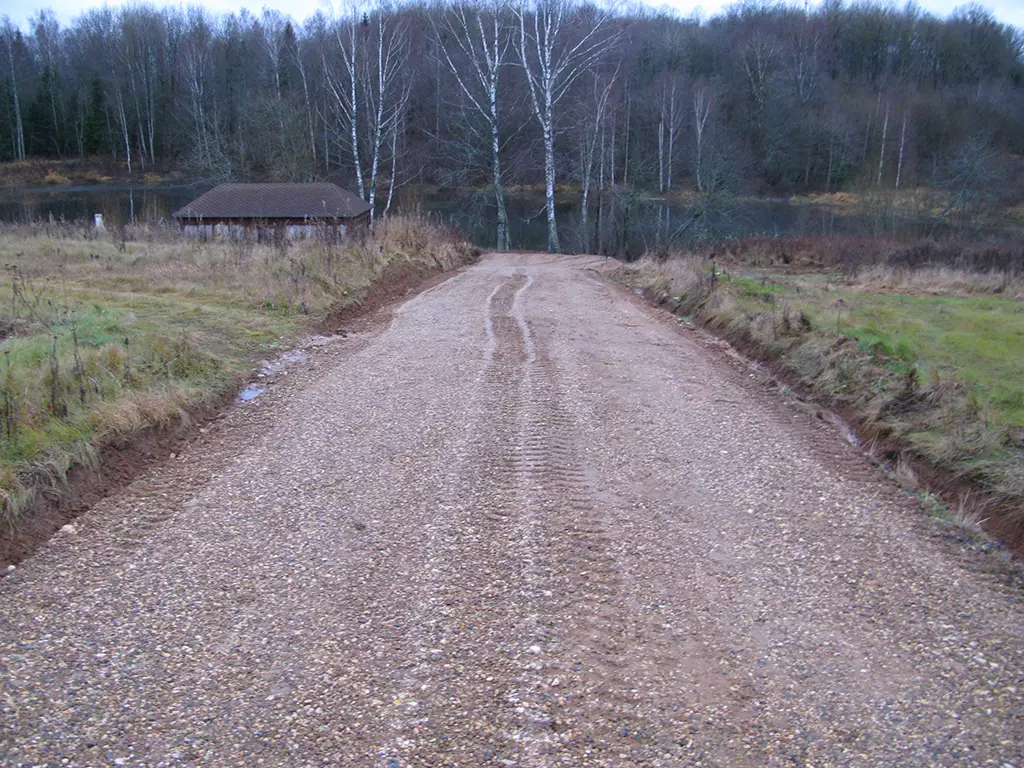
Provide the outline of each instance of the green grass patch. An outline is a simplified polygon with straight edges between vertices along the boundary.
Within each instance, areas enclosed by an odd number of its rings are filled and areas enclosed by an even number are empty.
[[[836,322],[839,332],[857,339],[863,348],[880,358],[902,364],[914,364],[925,386],[949,379],[967,384],[981,403],[992,409],[992,418],[1011,427],[1024,427],[1024,303],[988,297],[959,298],[930,296],[922,297],[865,293],[857,291],[815,292],[805,288],[799,296],[791,296],[787,300],[807,313],[816,327],[829,328]],[[846,306],[835,307],[836,297],[841,298]]]

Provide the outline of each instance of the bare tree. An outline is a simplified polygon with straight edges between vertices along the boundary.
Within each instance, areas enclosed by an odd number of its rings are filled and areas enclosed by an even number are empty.
[[[763,112],[768,95],[769,79],[776,60],[776,52],[777,44],[775,39],[760,32],[755,32],[742,48],[739,59],[747,80],[747,84],[754,106],[755,114],[759,117]]]
[[[349,147],[356,177],[358,193],[364,199],[366,195],[359,143],[359,87],[360,75],[359,70],[362,58],[358,30],[361,20],[354,5],[350,14],[344,21],[334,21],[334,34],[344,69],[343,77],[336,77],[326,59],[325,53],[321,52],[322,60],[326,83],[331,96],[335,115],[347,128]]]
[[[282,102],[282,86],[281,77],[285,54],[286,31],[289,24],[288,20],[279,11],[263,8],[260,25],[262,32],[261,43],[269,64],[271,77],[277,102]]]
[[[376,215],[376,198],[378,175],[386,139],[390,136],[397,138],[397,128],[404,115],[410,92],[410,85],[403,71],[407,60],[409,49],[408,29],[404,21],[381,6],[373,20],[375,55],[366,70],[366,83],[364,87],[368,108],[371,157],[369,190],[367,200],[370,206],[370,218],[372,223]],[[392,159],[397,151],[397,140],[392,142]]]
[[[659,192],[663,194],[671,189],[676,139],[682,126],[683,110],[680,103],[679,92],[679,76],[673,72],[668,72],[661,82],[660,107],[658,129],[658,162]]]
[[[614,37],[605,33],[607,17],[592,7],[586,15],[578,10],[574,15],[569,0],[539,0],[531,10],[524,4],[516,8],[520,62],[525,73],[534,113],[542,131],[545,157],[545,186],[549,252],[558,252],[560,248],[555,212],[554,196],[556,175],[554,148],[556,128],[556,108],[576,81],[610,49]]]
[[[292,49],[293,62],[300,76],[302,87],[303,102],[305,107],[311,162],[311,167],[315,170],[317,166],[317,143],[314,104],[311,89],[310,78],[307,72],[308,68],[304,54],[304,48],[309,46],[309,35]]]
[[[907,142],[907,131],[908,113],[904,112],[901,129],[897,167],[897,172],[895,184],[897,191],[900,187],[904,162],[904,155]]]
[[[212,68],[212,33],[203,10],[194,8],[189,11],[189,32],[183,47],[183,71],[193,132],[193,142],[199,166],[204,169],[210,169],[214,166],[213,150],[206,111],[206,91],[209,73]]]
[[[455,6],[442,16],[441,27],[455,42],[455,46],[461,54],[461,67],[456,63],[449,46],[438,33],[439,50],[463,93],[476,112],[485,120],[489,133],[491,157],[491,171],[498,221],[496,247],[500,250],[509,249],[510,243],[501,169],[501,130],[498,101],[500,74],[507,61],[507,55],[512,35],[504,17],[504,7],[500,4],[468,12],[465,6]]]
[[[930,175],[937,191],[954,149],[970,136],[990,137],[1000,158],[1018,153],[1024,142],[1023,35],[975,6],[944,20],[916,9],[828,2],[801,10],[778,3],[740,2],[710,22],[629,7],[606,12],[583,0],[460,0],[379,7],[392,0],[340,0],[339,16],[319,11],[299,27],[274,11],[217,15],[199,7],[133,5],[86,10],[64,28],[51,13],[34,14],[22,28],[0,21],[0,159],[106,153],[133,168],[182,161],[207,179],[303,179],[340,170],[365,199],[373,198],[375,217],[395,208],[401,181],[462,186],[484,183],[478,205],[498,218],[497,246],[509,248],[510,184],[544,184],[547,220],[542,237],[553,248],[560,245],[554,205],[554,186],[570,175],[582,183],[587,224],[611,222],[636,201],[614,186],[626,183],[666,194],[677,187],[683,161],[705,205],[723,184],[778,191],[842,189],[857,180],[901,191]],[[622,65],[616,83],[601,105],[611,68],[594,61],[606,52]],[[945,218],[961,218],[966,199],[974,217],[980,192],[970,189]],[[1021,197],[1011,184],[1000,198],[1010,205]]]
[[[877,182],[877,186],[881,188],[883,178],[884,162],[890,112],[890,104],[887,98],[886,102],[884,119],[881,136]]]
[[[15,119],[14,134],[14,146],[16,159],[25,159],[26,153],[21,105],[18,87],[19,77],[16,65],[16,46],[20,33],[8,17],[4,15],[2,31],[0,38],[3,42],[6,54]]]
[[[699,195],[705,191],[703,176],[706,152],[709,135],[708,121],[711,111],[711,94],[707,85],[699,84],[694,87],[693,96],[695,143],[695,170],[697,191]]]
[[[999,153],[980,137],[975,136],[967,139],[950,161],[944,178],[940,182],[949,198],[946,206],[934,219],[929,233],[930,237],[950,212],[958,211],[962,224],[968,224],[972,217],[981,213],[998,198],[1000,187],[1005,180],[1005,172],[1000,162]]]
[[[581,212],[581,229],[585,249],[590,251],[589,218],[589,201],[592,184],[594,159],[603,149],[599,144],[599,140],[603,135],[605,119],[610,95],[616,83],[621,63],[612,74],[603,80],[595,74],[593,79],[592,100],[583,106],[584,113],[583,128],[581,132],[581,169],[582,189]],[[602,156],[600,187],[603,191],[603,158]]]
[[[151,163],[156,161],[155,143],[156,139],[158,74],[155,70],[160,39],[162,32],[163,21],[160,15],[151,9],[144,7],[129,7],[121,10],[118,55],[127,80],[126,89],[131,95],[134,106],[137,139],[139,146],[139,155],[144,164],[147,155]]]

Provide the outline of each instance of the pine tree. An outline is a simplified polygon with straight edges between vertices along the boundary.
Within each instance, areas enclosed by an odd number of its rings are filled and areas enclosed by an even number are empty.
[[[13,96],[7,79],[0,77],[0,162],[15,159],[15,147],[13,109]]]
[[[105,97],[102,83],[99,77],[94,75],[91,83],[89,99],[86,108],[83,129],[83,144],[85,155],[91,155],[106,153],[109,147],[108,142]]]
[[[56,114],[55,103],[56,96],[59,92],[59,82],[55,73],[48,67],[44,67],[36,94],[27,112],[25,129],[29,155],[55,157],[60,156],[62,127],[59,123],[60,115]]]

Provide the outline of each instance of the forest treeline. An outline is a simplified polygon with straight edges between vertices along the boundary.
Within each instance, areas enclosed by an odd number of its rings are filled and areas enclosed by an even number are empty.
[[[0,34],[0,158],[107,156],[136,171],[175,164],[205,179],[290,180],[330,178],[364,195],[378,213],[390,205],[393,188],[410,183],[490,187],[504,223],[502,188],[511,185],[544,185],[551,203],[557,185],[574,184],[586,198],[615,184],[665,192],[683,186],[707,197],[723,190],[778,194],[869,187],[891,189],[945,185],[956,205],[1006,191],[996,184],[1009,156],[1024,152],[1024,36],[979,6],[966,6],[943,20],[914,7],[828,1],[811,10],[770,3],[742,3],[712,18],[683,18],[639,6],[614,11],[566,0],[537,0],[524,4],[482,0],[464,4],[358,4],[296,22],[276,11],[214,15],[197,6],[186,9],[143,5],[88,10],[64,28],[49,11],[37,13],[24,32],[5,19]],[[548,205],[551,240],[558,247],[553,204]]]

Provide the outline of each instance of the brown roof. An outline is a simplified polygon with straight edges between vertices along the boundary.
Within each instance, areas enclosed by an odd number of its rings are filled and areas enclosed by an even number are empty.
[[[332,183],[223,183],[202,195],[173,214],[176,219],[205,218],[209,219],[230,218],[264,219],[285,218],[293,219],[354,218],[369,212],[369,205],[357,196]]]

